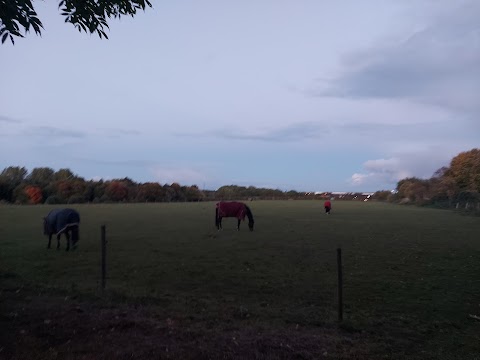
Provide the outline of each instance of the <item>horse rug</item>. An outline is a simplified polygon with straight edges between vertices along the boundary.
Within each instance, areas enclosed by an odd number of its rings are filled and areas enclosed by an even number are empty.
[[[66,229],[67,227],[76,225],[78,226],[80,222],[80,218],[78,212],[72,209],[55,209],[50,211],[46,218],[48,233],[57,235]]]
[[[218,209],[218,216],[221,217],[235,217],[239,219],[244,220],[246,215],[246,211],[245,204],[238,202],[220,202],[216,204],[216,205]]]

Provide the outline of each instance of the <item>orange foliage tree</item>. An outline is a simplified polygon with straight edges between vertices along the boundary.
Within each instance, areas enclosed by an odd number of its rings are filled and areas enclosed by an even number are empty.
[[[473,149],[469,151],[462,152],[453,158],[450,164],[450,168],[446,171],[446,175],[452,177],[455,181],[458,187],[462,190],[480,192],[480,149]]]
[[[123,182],[117,181],[111,181],[107,186],[105,191],[109,198],[114,201],[123,201],[127,199],[128,193],[128,188]]]
[[[42,202],[43,198],[42,192],[41,188],[37,186],[32,186],[30,185],[25,188],[25,192],[26,194],[29,198],[31,203],[34,204],[38,204]]]

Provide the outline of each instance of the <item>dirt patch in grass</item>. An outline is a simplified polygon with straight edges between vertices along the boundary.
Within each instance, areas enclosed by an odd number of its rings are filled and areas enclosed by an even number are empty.
[[[405,340],[392,338],[385,334],[377,334],[358,330],[347,324],[343,326],[305,327],[294,324],[274,327],[252,321],[246,322],[233,318],[229,321],[210,319],[206,321],[183,318],[180,314],[165,315],[162,310],[151,305],[127,304],[117,304],[100,299],[82,299],[60,294],[54,294],[4,283],[13,281],[3,278],[0,296],[0,359],[199,359],[368,359],[401,358],[407,356]]]

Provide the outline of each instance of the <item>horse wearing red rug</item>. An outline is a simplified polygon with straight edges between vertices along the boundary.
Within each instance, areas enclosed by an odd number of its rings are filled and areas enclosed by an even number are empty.
[[[222,229],[222,217],[235,217],[238,219],[237,230],[238,232],[240,229],[240,223],[245,220],[245,217],[248,217],[249,221],[248,225],[251,232],[253,231],[254,225],[254,221],[252,212],[248,206],[241,202],[218,202],[216,205],[215,223],[218,230]]]

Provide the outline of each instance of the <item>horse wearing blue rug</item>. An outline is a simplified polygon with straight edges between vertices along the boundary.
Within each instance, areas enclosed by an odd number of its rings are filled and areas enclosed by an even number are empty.
[[[240,223],[245,220],[247,216],[249,220],[248,224],[250,231],[253,231],[254,225],[254,221],[252,212],[248,206],[241,202],[219,202],[216,204],[215,223],[218,230],[222,229],[222,217],[235,217],[238,219],[237,230],[240,231]]]
[[[80,218],[79,214],[75,209],[66,209],[55,209],[49,212],[47,216],[43,218],[44,234],[49,236],[48,248],[51,248],[51,240],[54,233],[57,237],[57,251],[60,247],[60,238],[63,233],[67,240],[67,246],[66,251],[70,250],[70,239],[74,250],[79,239],[79,230]],[[69,233],[71,234],[71,239],[69,234]]]

